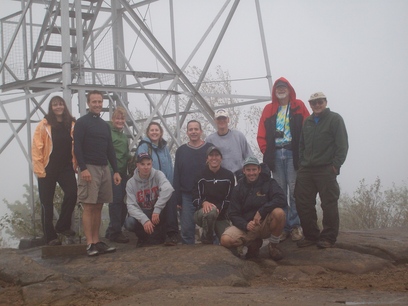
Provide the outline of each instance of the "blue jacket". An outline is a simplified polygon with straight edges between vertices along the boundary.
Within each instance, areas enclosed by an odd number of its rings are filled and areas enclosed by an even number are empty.
[[[162,171],[173,186],[173,176],[174,172],[171,155],[167,146],[167,142],[162,139],[158,146],[152,143],[148,137],[144,137],[140,142],[135,154],[137,155],[143,152],[147,152],[151,155],[153,162],[153,167],[154,169]]]

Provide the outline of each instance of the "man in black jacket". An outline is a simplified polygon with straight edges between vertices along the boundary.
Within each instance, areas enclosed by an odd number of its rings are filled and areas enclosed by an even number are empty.
[[[195,181],[192,193],[193,199],[193,203],[198,209],[194,215],[194,220],[196,224],[203,228],[201,239],[202,244],[212,244],[214,237],[214,230],[219,240],[224,231],[230,224],[226,217],[226,213],[229,205],[231,194],[235,184],[234,174],[221,166],[222,158],[222,154],[219,148],[212,146],[207,150],[207,164],[205,168],[197,177]]]
[[[235,188],[234,188],[228,213],[228,215],[233,225],[226,230],[221,237],[221,245],[228,248],[233,249],[243,245],[248,246],[248,251],[246,255],[247,259],[259,256],[259,250],[263,243],[263,239],[268,239],[269,243],[268,248],[270,257],[276,261],[283,258],[283,253],[277,246],[279,242],[279,238],[285,225],[285,216],[284,209],[287,204],[285,196],[282,189],[270,175],[270,170],[266,167],[262,168],[258,160],[254,157],[249,157],[244,161],[243,172],[245,177],[240,180]]]

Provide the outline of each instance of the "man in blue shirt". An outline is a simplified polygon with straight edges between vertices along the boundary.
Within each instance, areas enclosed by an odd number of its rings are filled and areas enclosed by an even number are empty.
[[[177,205],[181,205],[180,220],[181,234],[182,244],[195,244],[195,229],[194,214],[196,210],[195,206],[193,204],[192,193],[194,181],[196,177],[204,168],[206,164],[207,154],[207,150],[212,144],[204,142],[201,138],[203,130],[202,132],[201,124],[196,120],[190,120],[187,124],[187,135],[189,138],[189,142],[179,147],[176,152],[175,157],[174,173],[173,186],[175,190],[175,200]]]

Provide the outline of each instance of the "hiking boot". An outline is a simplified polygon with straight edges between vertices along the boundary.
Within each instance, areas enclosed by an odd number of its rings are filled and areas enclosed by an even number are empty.
[[[310,246],[315,245],[316,245],[316,241],[312,240],[309,240],[305,238],[302,239],[298,241],[297,242],[297,247],[301,248]]]
[[[54,239],[48,242],[49,247],[50,246],[54,246],[61,245],[62,243],[58,238],[56,239]]]
[[[212,239],[210,239],[206,238],[203,234],[200,239],[201,243],[204,244],[213,244],[213,236]]]
[[[142,239],[138,238],[136,245],[137,248],[142,247],[147,245],[147,241]]]
[[[282,259],[283,259],[283,252],[278,248],[278,244],[269,242],[268,249],[270,258],[274,260],[274,261],[278,261]]]
[[[281,235],[279,237],[279,241],[282,242],[286,240],[288,238],[289,234],[288,232],[284,231],[282,231]]]
[[[115,252],[116,250],[116,248],[114,247],[110,247],[105,243],[101,241],[100,241],[95,244],[95,245],[98,252],[100,254]]]
[[[260,238],[256,238],[249,246],[248,244],[248,249],[246,254],[245,257],[247,259],[255,258],[259,256],[259,252],[261,247],[263,243],[263,240]]]
[[[227,249],[235,256],[238,258],[241,258],[241,255],[236,247],[231,248]]]
[[[319,240],[316,245],[319,249],[332,248],[334,247],[334,243],[332,243],[326,240]]]
[[[111,239],[110,240],[117,243],[127,243],[129,242],[129,238],[126,236],[121,232],[118,236],[115,237],[117,238]]]
[[[304,238],[302,229],[299,225],[299,227],[296,227],[292,229],[291,234],[292,241],[298,241]]]
[[[178,242],[178,239],[177,234],[172,234],[167,236],[165,241],[164,244],[166,246],[176,246]]]
[[[99,254],[99,253],[95,244],[89,244],[87,247],[87,252],[88,256],[95,256]]]
[[[75,236],[76,234],[76,232],[70,229],[60,232],[57,233],[63,235],[67,237]]]

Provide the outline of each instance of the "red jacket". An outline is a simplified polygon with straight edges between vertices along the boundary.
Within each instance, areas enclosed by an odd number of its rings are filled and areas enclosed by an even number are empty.
[[[275,167],[274,157],[275,151],[275,142],[276,120],[278,108],[280,104],[275,94],[277,81],[282,81],[288,84],[290,105],[289,118],[290,131],[292,136],[292,142],[293,160],[295,169],[298,169],[299,155],[299,143],[302,126],[304,121],[310,114],[305,105],[301,100],[297,99],[295,91],[291,84],[285,78],[281,77],[275,81],[272,91],[272,103],[266,105],[262,113],[258,127],[257,141],[260,149],[263,154],[263,160],[269,167],[273,171]]]

